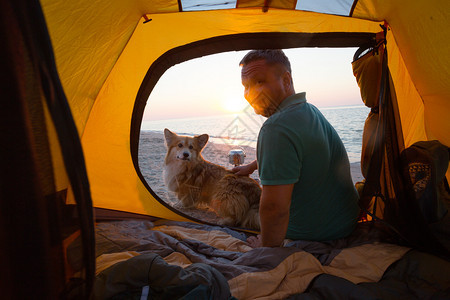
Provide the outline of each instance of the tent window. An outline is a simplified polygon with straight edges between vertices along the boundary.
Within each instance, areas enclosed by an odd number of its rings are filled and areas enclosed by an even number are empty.
[[[349,16],[354,0],[303,0],[301,1],[297,1],[296,9],[299,10],[311,11],[321,13],[334,14],[336,15]]]
[[[300,10],[331,14],[346,16],[350,16],[351,9],[354,2],[353,0],[303,0],[296,2],[295,10]],[[225,9],[229,9],[236,8],[236,6],[245,7],[250,4],[242,3],[238,4],[236,0],[227,1],[219,0],[204,1],[194,0],[180,0],[181,8],[182,11],[201,11]],[[269,6],[280,8],[293,8],[291,2],[280,3],[271,5],[269,0]],[[255,6],[260,5],[265,5],[265,1],[260,1],[260,3],[256,3]]]
[[[241,126],[229,126],[232,120],[227,124],[220,126],[215,123],[202,129],[188,130],[189,126],[199,124],[198,120],[191,121],[195,116],[185,114],[189,109],[194,108],[203,110],[209,106],[219,104],[219,100],[212,97],[218,94],[217,89],[212,93],[206,92],[205,85],[195,87],[186,85],[188,79],[193,78],[193,70],[197,71],[198,67],[189,67],[187,72],[180,72],[179,68],[195,60],[199,60],[202,66],[216,66],[215,70],[220,74],[204,72],[202,77],[196,81],[201,82],[215,78],[220,82],[220,86],[242,88],[240,81],[240,70],[238,63],[246,51],[250,49],[264,49],[271,48],[286,49],[286,54],[291,57],[290,51],[310,51],[320,55],[314,60],[318,63],[327,63],[325,70],[320,70],[316,64],[313,68],[293,67],[294,78],[300,80],[299,84],[294,84],[297,92],[306,91],[307,97],[313,104],[320,105],[315,103],[318,97],[314,95],[313,89],[305,85],[305,80],[315,77],[322,80],[316,91],[322,92],[328,90],[333,92],[334,105],[345,105],[346,96],[337,92],[340,87],[336,80],[326,77],[334,73],[327,67],[341,62],[349,69],[338,74],[338,79],[347,73],[354,88],[354,93],[360,98],[356,82],[353,76],[350,63],[357,47],[375,42],[375,33],[289,33],[279,32],[269,33],[265,32],[229,35],[202,40],[172,49],[160,57],[150,66],[137,95],[131,123],[130,140],[131,152],[134,166],[143,183],[154,197],[165,206],[184,216],[203,221],[207,220],[188,215],[182,208],[172,206],[164,193],[167,189],[164,184],[157,186],[147,179],[148,172],[159,179],[163,183],[162,163],[166,152],[164,145],[163,129],[167,128],[181,134],[196,135],[206,133],[210,135],[210,142],[235,132],[240,133]],[[224,70],[212,63],[205,61],[216,55],[233,55],[234,53],[234,58],[224,65],[236,68],[233,77],[236,82],[230,85],[220,80],[224,78]],[[182,104],[177,105],[168,97],[155,101],[155,96],[174,65],[174,72],[182,76],[177,79],[172,79],[168,85],[171,92],[178,92],[177,98],[185,100]],[[181,127],[172,126],[164,122],[162,118],[157,120],[146,112],[155,113],[157,106],[166,105],[165,110],[169,112],[181,110],[183,114],[175,117],[179,119],[190,118],[179,122]],[[353,133],[362,134],[362,125],[367,115],[367,111],[361,114],[360,126],[353,122],[349,134],[343,135],[341,139],[358,140]],[[196,97],[188,97],[186,90],[196,90],[205,95],[210,95],[209,101],[202,104],[194,104]],[[147,141],[143,140],[143,134],[145,130],[159,131],[158,141],[147,135]],[[147,121],[159,122],[159,128],[147,128]],[[144,146],[145,142],[149,147],[159,142],[160,153]],[[209,110],[205,118],[213,118],[217,117],[217,111]],[[225,167],[231,168],[227,155],[222,154],[220,158],[224,160]],[[336,57],[337,52],[347,50],[346,58]],[[149,163],[157,162],[152,155],[159,155],[160,163],[149,167]],[[256,142],[259,127],[252,129],[254,142]],[[252,107],[245,107],[240,111],[244,113],[253,113]],[[325,54],[318,54],[325,48],[336,52]],[[261,124],[261,120],[253,117],[256,121],[250,121],[257,126]],[[329,110],[330,115],[336,114],[338,110]],[[357,102],[362,109],[366,109],[361,102]],[[350,119],[349,113],[341,119]],[[248,155],[245,162],[249,162],[252,158]],[[241,97],[242,90],[234,98]],[[217,160],[205,157],[217,164]],[[185,84],[185,88],[180,87],[180,83]],[[304,57],[307,61],[312,59]],[[359,160],[358,154],[355,159]],[[360,171],[357,166],[355,170]]]
[[[205,11],[209,10],[228,9],[235,8],[236,6],[236,1],[211,0],[206,1],[206,0],[202,1],[194,0],[181,0],[180,3],[181,3],[182,11]]]
[[[243,88],[240,81],[240,68],[238,63],[248,50],[219,53],[189,60],[169,68],[159,79],[147,101],[140,129],[139,152],[138,157],[140,170],[147,184],[160,201],[191,217],[212,223],[219,220],[212,211],[195,209],[185,209],[174,193],[169,191],[164,183],[163,172],[163,164],[166,153],[163,131],[166,128],[178,134],[191,136],[205,134],[209,134],[209,141],[203,151],[203,158],[231,170],[233,166],[228,157],[230,150],[241,149],[246,153],[245,163],[249,163],[256,158],[255,148],[259,129],[266,118],[256,115],[243,96]],[[294,85],[297,92],[307,91],[307,100],[317,106],[338,131],[346,146],[355,174],[355,181],[362,180],[359,164],[362,139],[362,128],[369,109],[362,104],[359,90],[353,75],[350,63],[357,48],[308,48],[286,49],[285,53],[290,58],[293,71]],[[256,171],[251,177],[258,180],[258,175]],[[335,107],[340,105],[347,105],[347,107]]]

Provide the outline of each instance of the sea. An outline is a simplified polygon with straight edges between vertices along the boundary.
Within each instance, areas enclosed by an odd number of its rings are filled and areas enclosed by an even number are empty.
[[[207,133],[210,137],[210,141],[216,143],[229,144],[237,147],[242,146],[256,147],[257,138],[259,130],[266,119],[254,113],[252,108],[249,106],[239,113],[214,116],[191,118],[150,121],[143,121],[141,127],[141,131],[149,131],[163,133],[165,127],[179,134],[192,136]],[[363,105],[356,106],[345,106],[318,108],[336,130],[342,140],[348,154],[351,163],[360,161],[362,142],[362,136],[364,123],[371,109]]]

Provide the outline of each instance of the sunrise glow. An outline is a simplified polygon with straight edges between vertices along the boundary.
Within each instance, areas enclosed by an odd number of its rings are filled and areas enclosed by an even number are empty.
[[[233,51],[229,52],[206,56],[181,63],[174,66],[167,70],[160,79],[151,94],[144,115],[144,121],[213,116],[223,114],[233,114],[242,112],[247,108],[248,104],[243,95],[243,88],[240,76],[241,70],[238,63],[247,51]],[[294,87],[296,92],[306,92],[307,101],[319,107],[324,107],[348,105],[362,105],[360,93],[351,67],[351,63],[355,49],[302,48],[285,50],[286,55],[290,58],[293,74]]]
[[[222,108],[228,113],[237,113],[242,111],[248,104],[243,98],[242,96],[238,96],[233,95],[233,96],[225,96],[221,103]]]

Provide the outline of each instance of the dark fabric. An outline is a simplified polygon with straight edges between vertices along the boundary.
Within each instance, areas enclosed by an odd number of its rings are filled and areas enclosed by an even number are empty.
[[[403,258],[391,266],[386,272],[382,279],[377,283],[363,283],[359,285],[370,291],[377,296],[378,299],[450,299],[450,262],[433,255],[418,251],[412,250],[406,254]]]
[[[30,51],[25,45],[26,38],[20,24],[24,18],[18,14],[12,1],[0,1],[0,35],[2,40],[0,50],[1,79],[0,84],[1,95],[0,106],[0,225],[0,288],[3,299],[25,299],[31,290],[36,298],[56,298],[56,290],[62,286],[63,277],[51,279],[55,272],[61,274],[58,263],[62,265],[60,248],[52,248],[48,228],[48,212],[44,206],[47,196],[54,191],[53,172],[46,133],[41,96],[41,91]],[[42,167],[41,173],[37,171]]]
[[[194,263],[185,268],[168,264],[158,255],[154,253],[146,253],[116,264],[99,274],[96,279],[94,291],[95,299],[139,299],[142,292],[142,288],[149,285],[148,299],[232,299],[227,281],[222,274],[212,267],[201,263]]]
[[[383,277],[379,282],[373,283],[365,283],[355,284],[342,278],[330,275],[324,274],[317,276],[311,283],[308,289],[305,293],[294,295],[287,299],[294,300],[343,299],[362,299],[366,300],[377,299],[389,300],[387,299],[450,299],[450,262],[429,254],[413,250],[406,254],[402,259],[392,265],[385,273]]]
[[[325,274],[317,276],[311,284],[307,292],[289,297],[288,300],[326,300],[330,299],[337,300],[360,299],[368,300],[377,299],[374,294],[372,294],[370,290],[365,289],[345,279],[336,276]]]
[[[37,299],[55,299],[63,288],[65,283],[62,246],[56,217],[53,213],[57,208],[58,195],[55,190],[55,180],[47,129],[43,91],[39,67],[40,62],[33,39],[41,33],[42,26],[46,23],[40,23],[42,14],[38,1],[18,1],[0,1],[0,35],[2,39],[0,50],[1,79],[0,84],[1,95],[0,106],[0,167],[1,171],[0,188],[0,264],[1,268],[0,287],[3,299],[25,299],[31,296]]]
[[[447,208],[443,200],[444,195],[440,191],[440,186],[444,184],[445,176],[449,162],[449,152],[447,147],[443,145],[437,140],[425,141],[418,142],[409,147],[402,152],[401,156],[404,174],[408,187],[411,191],[427,223],[433,223],[442,219],[447,212]]]
[[[87,178],[79,136],[58,76],[51,43],[43,13],[39,1],[33,0],[0,1],[0,35],[2,39],[0,50],[1,79],[0,86],[2,97],[0,104],[0,135],[1,143],[0,152],[2,177],[0,181],[0,196],[1,200],[0,213],[1,226],[0,237],[2,270],[0,280],[3,298],[25,299],[31,297],[38,299],[77,298],[88,298],[93,285],[95,268],[92,206]],[[84,258],[83,263],[85,280],[75,288],[67,279],[75,273],[65,268],[63,242],[63,238],[80,229],[83,242],[80,255]],[[74,229],[68,227],[73,224],[67,224],[62,212],[65,196],[65,187],[61,190],[56,190],[54,169],[65,169],[74,193],[78,210]],[[59,161],[53,159],[56,149],[61,149],[64,165],[53,165]],[[53,123],[57,133],[57,138],[50,134],[49,124]]]
[[[378,118],[373,114],[363,130],[372,129],[364,134],[362,155],[362,170],[366,179],[362,189],[359,205],[362,209],[361,220],[369,219],[368,215],[382,219],[390,225],[398,234],[400,242],[414,248],[445,257],[450,257],[450,253],[429,230],[428,224],[441,218],[445,213],[444,206],[434,200],[435,205],[430,205],[430,199],[422,199],[425,201],[414,201],[416,196],[412,189],[408,187],[410,173],[406,179],[402,172],[402,160],[399,153],[404,149],[404,144],[394,87],[387,64],[387,54],[385,47],[382,63],[381,82],[378,98],[378,107],[379,113]],[[420,171],[415,174],[421,173],[427,168],[423,167],[415,168]],[[422,212],[424,207],[429,210],[425,212],[426,218]],[[448,167],[448,161],[444,166]]]
[[[371,209],[370,204],[373,196],[382,192],[382,184],[383,178],[382,174],[385,145],[385,135],[387,130],[385,118],[379,119],[383,114],[379,114],[379,110],[384,108],[385,99],[390,95],[386,92],[388,71],[387,70],[387,60],[386,49],[382,45],[377,53],[376,51],[377,56],[380,56],[381,67],[380,80],[379,78],[380,85],[376,88],[377,94],[372,96],[377,100],[370,106],[372,108],[369,121],[365,124],[364,131],[370,130],[363,133],[364,144],[362,146],[362,168],[366,180],[362,190],[359,204],[362,209],[361,212]],[[378,79],[375,81],[371,81],[371,83],[377,83]],[[364,56],[365,59],[371,56]]]
[[[438,199],[438,177],[442,180],[448,166],[448,153],[443,146],[439,146],[437,141],[429,141],[427,142],[419,142],[405,150],[397,163],[399,165],[397,169],[402,177],[402,186],[396,190],[396,198],[386,204],[385,216],[385,220],[398,229],[402,237],[406,243],[416,249],[450,259],[450,252],[433,233],[429,225],[430,222],[435,222],[443,217],[443,213],[446,209],[444,205]],[[403,174],[400,173],[403,168]]]
[[[375,146],[376,139],[376,135],[374,135],[377,129],[379,118],[378,110],[374,109],[369,114],[365,122],[363,132],[362,140],[361,159],[361,168],[362,174],[366,179],[368,176],[368,171],[370,164],[372,152]]]

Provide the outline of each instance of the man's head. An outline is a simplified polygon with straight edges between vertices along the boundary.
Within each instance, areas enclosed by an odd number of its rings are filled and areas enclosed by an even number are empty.
[[[281,50],[252,50],[244,56],[240,63],[241,69],[241,79],[245,89],[244,95],[246,99],[254,109],[256,113],[268,117],[274,113],[281,102],[289,96],[295,93],[292,80],[290,63],[288,59]]]

